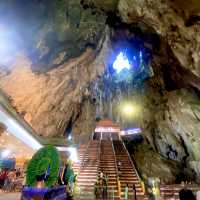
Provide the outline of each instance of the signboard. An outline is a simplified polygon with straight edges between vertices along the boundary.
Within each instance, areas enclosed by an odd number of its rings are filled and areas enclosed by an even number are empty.
[[[1,159],[0,162],[0,168],[13,169],[15,168],[15,162],[16,164],[15,160],[11,159]]]

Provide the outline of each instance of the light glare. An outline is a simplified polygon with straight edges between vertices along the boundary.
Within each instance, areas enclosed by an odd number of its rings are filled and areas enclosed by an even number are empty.
[[[6,27],[2,24],[0,22],[0,64],[3,65],[8,65],[13,59],[13,57],[16,53],[18,49],[18,46],[17,46],[19,42],[18,39],[19,41],[17,34],[11,29]]]
[[[33,149],[37,150],[43,146],[20,124],[1,106],[0,107],[0,122],[6,125],[7,129],[7,131],[15,136],[29,146]]]
[[[123,109],[124,113],[129,115],[133,113],[134,111],[134,107],[132,105],[128,104],[126,104]]]
[[[4,158],[7,158],[10,154],[10,150],[7,149],[3,151],[1,155],[3,159]]]
[[[127,68],[128,70],[132,67],[131,66],[128,59],[126,55],[121,52],[120,52],[113,64],[113,68],[118,72],[116,73],[120,73],[124,68]]]
[[[58,151],[63,151],[71,153],[70,154],[70,158],[69,156],[70,160],[72,160],[74,162],[78,162],[78,160],[77,149],[74,147],[56,147]]]

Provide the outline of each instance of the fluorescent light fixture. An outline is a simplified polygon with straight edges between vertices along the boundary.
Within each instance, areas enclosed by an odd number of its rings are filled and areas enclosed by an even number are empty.
[[[134,129],[130,129],[123,131],[121,131],[121,134],[124,135],[128,135],[137,134],[142,132],[141,128],[132,128]]]
[[[113,68],[118,72],[116,73],[120,73],[124,68],[127,68],[128,70],[132,67],[131,66],[127,57],[124,53],[120,52],[113,64]]]
[[[71,153],[70,154],[70,158],[69,156],[70,160],[72,160],[74,162],[78,162],[78,160],[77,149],[74,147],[56,147],[58,151],[67,152]]]
[[[10,114],[0,105],[0,122],[4,124],[7,128],[7,131],[22,141],[30,147],[35,150],[37,150],[41,148],[42,146],[25,128],[18,122],[14,119],[14,117]]]

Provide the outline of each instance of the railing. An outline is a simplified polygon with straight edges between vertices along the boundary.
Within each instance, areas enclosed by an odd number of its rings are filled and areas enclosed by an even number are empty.
[[[125,151],[126,151],[132,166],[135,171],[136,175],[138,178],[140,182],[141,187],[143,188],[143,187],[141,183],[141,179],[135,167],[131,157],[123,141],[121,139],[121,142],[123,145],[125,149]]]
[[[83,195],[84,197],[88,197],[88,199],[90,199],[89,197],[93,196],[95,200],[95,196],[97,200],[98,199],[105,199],[114,200],[115,198],[115,188],[113,187],[108,187],[104,186],[100,187],[101,186],[94,188],[94,191],[88,192],[85,190],[88,188],[84,187],[79,187],[74,197],[75,200],[83,199]]]
[[[100,171],[100,167],[101,153],[101,140],[99,140],[99,144],[98,155],[98,162],[97,175],[98,177],[98,172]]]
[[[121,196],[121,189],[119,175],[117,164],[116,156],[114,148],[113,141],[111,140],[113,152],[114,154],[115,165],[117,176],[117,184],[118,194],[120,198]]]
[[[85,168],[84,167],[85,162],[85,158],[88,152],[88,149],[90,145],[91,141],[89,141],[87,145],[86,149],[83,156],[81,160],[81,166],[80,166],[78,174],[80,173],[81,169]]]

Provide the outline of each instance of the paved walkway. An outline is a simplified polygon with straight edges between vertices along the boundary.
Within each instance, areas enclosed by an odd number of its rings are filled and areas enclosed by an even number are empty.
[[[8,193],[0,192],[0,200],[20,200],[21,193]]]

